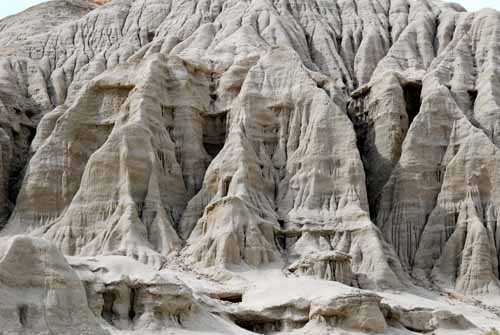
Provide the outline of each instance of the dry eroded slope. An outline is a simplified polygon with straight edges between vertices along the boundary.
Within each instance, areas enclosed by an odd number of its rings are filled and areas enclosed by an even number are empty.
[[[324,281],[336,281],[363,289],[414,289],[416,284],[471,296],[492,297],[499,294],[500,214],[500,85],[500,13],[490,9],[468,14],[458,5],[429,0],[114,0],[103,6],[75,0],[56,0],[0,21],[0,220],[2,245],[16,245],[11,236],[22,234],[47,240],[66,256],[91,257],[126,255],[154,268],[206,271],[237,265],[257,269],[280,266],[287,277],[315,277],[319,286]],[[381,303],[379,298],[363,292],[362,309],[377,321],[371,330],[341,316],[360,304],[346,298],[345,306],[335,299],[319,307],[293,302],[295,319],[289,320],[274,305],[266,311],[226,310],[240,327],[263,332],[296,329],[312,333],[316,314],[331,321],[328,326],[380,331],[398,324],[413,330],[415,317]],[[120,329],[131,323],[144,329],[137,307],[113,307],[115,299],[136,300],[138,292],[129,281],[116,291],[97,288],[94,277],[86,287],[90,309]],[[439,329],[444,316],[416,312],[424,321]],[[146,313],[149,290],[142,295],[141,313],[156,317],[154,308]],[[248,326],[256,321],[254,315],[264,324],[262,329]],[[448,323],[469,328],[465,320]],[[22,243],[42,244],[25,236]],[[164,308],[185,311],[187,305]],[[92,294],[103,295],[92,305]],[[158,330],[171,325],[153,323]],[[128,322],[114,321],[114,313]]]

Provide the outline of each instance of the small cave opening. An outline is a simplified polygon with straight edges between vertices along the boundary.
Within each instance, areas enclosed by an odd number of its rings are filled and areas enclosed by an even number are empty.
[[[216,157],[218,153],[222,150],[223,144],[224,143],[216,143],[204,142],[204,147],[207,152],[212,158]]]
[[[256,315],[254,319],[237,317],[234,321],[236,325],[244,329],[255,333],[262,334],[271,334],[285,330],[298,329],[303,328],[307,322],[301,321],[281,320],[277,320],[265,319]]]
[[[149,43],[153,41],[155,36],[155,32],[153,31],[151,31],[147,33],[147,42]]]
[[[206,151],[213,160],[217,155],[222,149],[225,143],[226,138],[227,126],[227,113],[221,113],[214,115],[205,115],[203,125],[203,145]]]
[[[134,320],[137,314],[135,304],[136,306],[137,292],[137,288],[131,288],[130,295],[130,301],[129,310],[128,317],[129,315],[129,320],[132,321]]]
[[[115,293],[110,291],[108,291],[103,293],[103,305],[101,315],[108,323],[113,324],[114,310],[113,311],[114,304],[117,298]]]
[[[235,293],[229,293],[222,295],[217,298],[218,300],[233,303],[241,303],[242,301],[242,293],[238,292],[233,292]]]
[[[284,228],[285,224],[285,220],[282,219],[278,219],[278,222],[281,228]]]
[[[246,320],[238,319],[234,321],[237,326],[244,329],[254,333],[263,334],[267,334],[275,332],[281,331],[282,326],[280,321],[274,321],[252,320]]]
[[[402,86],[406,106],[406,110],[408,118],[408,129],[412,123],[419,112],[421,107],[421,99],[422,87],[421,83],[417,82],[411,82]]]
[[[468,93],[471,105],[471,109],[474,109],[475,103],[478,95],[478,91],[474,89],[472,90],[468,90]]]
[[[19,323],[23,326],[21,327],[26,327],[28,324],[28,307],[25,305],[20,305],[22,306],[18,306],[18,311]]]

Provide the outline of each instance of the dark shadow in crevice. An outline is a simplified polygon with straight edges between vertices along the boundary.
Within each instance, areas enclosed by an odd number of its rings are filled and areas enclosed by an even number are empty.
[[[281,327],[281,322],[277,321],[271,321],[251,320],[253,321],[245,320],[235,320],[235,324],[240,327],[251,332],[262,334],[266,334],[281,331],[282,325]]]
[[[405,111],[400,112],[400,122],[399,124],[401,136],[397,138],[393,137],[392,139],[395,151],[394,156],[390,159],[379,152],[376,142],[377,137],[387,137],[391,135],[387,133],[377,133],[376,120],[377,116],[372,115],[373,112],[367,104],[368,97],[366,92],[360,95],[355,96],[353,100],[347,105],[348,115],[355,129],[357,142],[357,147],[361,156],[365,171],[366,177],[366,182],[371,221],[376,223],[383,189],[390,177],[399,158],[404,140],[412,123],[419,113],[421,106],[421,100],[422,86],[421,82],[415,81],[402,84],[403,95],[405,103]]]
[[[203,144],[206,151],[212,158],[212,159],[216,157],[218,153],[222,150],[224,144],[222,143],[215,143],[204,142]]]
[[[223,197],[227,196],[229,192],[229,188],[232,180],[232,177],[230,176],[226,176],[223,181],[221,197]]]
[[[211,157],[213,160],[217,155],[222,149],[225,143],[226,138],[227,124],[227,118],[226,120],[227,113],[221,113],[214,115],[204,115],[203,128],[203,145],[206,151]]]
[[[154,31],[152,32],[148,32],[147,35],[147,42],[149,43],[153,41],[155,36],[155,32]]]
[[[137,289],[135,288],[131,288],[130,295],[129,315],[129,320],[132,321],[135,319],[136,315],[136,309],[135,309],[137,294]]]
[[[408,326],[402,326],[407,330],[415,333],[428,334],[430,333],[428,331],[416,329]]]
[[[283,233],[279,232],[275,232],[275,243],[278,247],[282,253],[285,253],[287,249],[286,239],[287,239],[286,235]],[[283,229],[284,226],[284,223],[282,223],[282,220],[279,220],[280,225]]]
[[[348,114],[350,119],[353,124],[356,135],[356,144],[361,157],[366,177],[366,187],[367,191],[370,216],[372,221],[376,223],[377,214],[382,191],[383,187],[389,178],[393,168],[394,163],[390,161],[381,154],[375,144],[375,140],[377,136],[373,119],[370,114],[370,110],[365,104],[366,97],[362,96],[348,104]]]
[[[27,327],[28,323],[27,317],[28,315],[28,307],[24,305],[22,305],[18,307],[18,315],[20,324],[24,327]]]
[[[473,111],[475,104],[478,94],[478,91],[476,90],[468,90],[468,93],[471,105],[471,108]]]
[[[307,322],[301,321],[279,320],[271,320],[265,319],[255,314],[255,319],[244,318],[236,318],[234,321],[236,325],[242,328],[255,333],[262,334],[273,334],[277,332],[281,332],[285,330],[289,331],[293,329],[299,329],[304,327]]]
[[[108,323],[113,324],[113,320],[115,312],[113,311],[114,303],[115,302],[117,297],[115,293],[110,291],[108,291],[103,293],[103,306],[102,310],[101,315]]]
[[[411,82],[402,86],[405,101],[406,105],[406,110],[408,117],[408,130],[412,123],[419,112],[421,107],[421,99],[422,87],[421,83],[415,82]]]
[[[219,296],[217,299],[219,300],[232,303],[241,303],[242,301],[242,293],[232,293],[227,295]]]
[[[8,187],[8,198],[11,204],[16,205],[17,197],[21,188],[22,182],[24,178],[26,168],[28,163],[31,158],[31,152],[30,147],[36,133],[35,127],[21,126],[19,132],[12,132],[12,139],[14,147],[14,156],[10,161]]]

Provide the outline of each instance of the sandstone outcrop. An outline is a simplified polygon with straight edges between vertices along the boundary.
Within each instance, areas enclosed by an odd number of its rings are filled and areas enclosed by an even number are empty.
[[[120,0],[111,1],[53,0],[0,21],[0,249],[21,242],[39,246],[59,264],[63,259],[57,250],[70,259],[80,279],[70,279],[69,286],[84,282],[89,306],[100,323],[114,331],[161,331],[169,328],[195,330],[196,321],[184,328],[181,319],[211,318],[229,333],[243,331],[241,327],[262,332],[343,328],[353,331],[391,331],[392,323],[421,331],[435,331],[447,317],[432,310],[387,310],[378,295],[371,291],[324,302],[298,299],[245,309],[245,293],[251,280],[240,281],[245,271],[282,271],[282,280],[293,278],[312,284],[338,282],[364,290],[412,290],[417,286],[487,299],[500,294],[499,163],[500,96],[499,73],[500,13],[489,9],[470,14],[458,5],[434,0]],[[210,277],[202,286],[225,280],[236,287],[214,294],[189,287],[193,273]],[[136,277],[109,262],[132,262],[158,277]],[[187,282],[160,273],[175,269]],[[87,305],[76,289],[76,303]],[[28,251],[18,256],[30,263]]]
[[[196,307],[191,291],[180,281],[175,276],[164,273],[158,273],[151,275],[149,269],[143,265],[123,258],[123,256],[109,256],[101,260],[91,259],[70,259],[71,265],[76,270],[84,285],[88,299],[88,303],[96,317],[101,317],[110,324],[119,329],[149,329],[158,330],[174,326],[180,327],[183,319]]]
[[[110,335],[100,325],[88,307],[84,288],[76,272],[72,269],[59,251],[49,242],[28,237],[15,237],[6,241],[2,239],[0,247],[0,297],[2,302],[0,308],[0,321],[2,325],[1,333],[7,335],[28,334],[32,335],[59,334],[83,334]]]
[[[449,331],[454,334],[464,331],[474,334],[480,334],[480,329],[464,317],[445,310],[422,308],[405,309],[399,306],[394,306],[384,303],[382,297],[372,293],[331,282],[288,278],[276,283],[261,283],[258,288],[251,289],[244,294],[242,301],[237,308],[233,309],[230,313],[238,325],[246,329],[259,333],[267,334],[275,332],[280,333],[292,332],[300,334],[322,334],[329,333],[333,334],[345,332],[388,334],[407,334]]]
[[[474,331],[475,326],[461,315],[457,315],[451,312],[447,311],[434,310],[425,308],[417,308],[409,310],[398,307],[389,308],[385,305],[384,314],[391,324],[399,324],[411,331],[419,333],[427,333],[439,330],[439,328],[450,329],[454,329],[457,331]]]
[[[298,260],[288,267],[289,271],[303,275],[310,276],[320,279],[337,281],[350,286],[353,282],[353,277],[351,267],[351,257],[347,254],[336,252],[323,252],[317,254],[309,255]]]

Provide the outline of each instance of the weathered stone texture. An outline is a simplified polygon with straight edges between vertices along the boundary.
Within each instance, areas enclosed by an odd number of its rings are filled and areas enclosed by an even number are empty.
[[[49,241],[66,256],[97,257],[108,255],[129,256],[158,270],[177,262],[199,269],[239,266],[259,269],[278,264],[285,272],[292,263],[296,274],[336,281],[366,289],[405,289],[417,283],[476,296],[500,293],[500,190],[497,178],[500,174],[500,14],[492,9],[469,14],[458,5],[431,0],[124,0],[106,1],[54,0],[0,21],[0,248],[20,234]],[[329,321],[329,309],[286,326],[292,328],[315,319],[364,331],[384,331],[387,325],[376,298],[362,298],[361,310],[377,319],[369,330],[351,320]],[[154,315],[149,288],[133,292],[144,300],[138,303],[146,321],[127,319],[124,311],[110,311],[113,322],[126,326],[144,323],[157,328],[175,313]],[[91,305],[106,305],[106,301],[135,287],[125,280],[106,290],[94,287]],[[349,301],[331,309],[334,315],[355,311]],[[274,327],[280,318],[273,315],[263,327]]]

